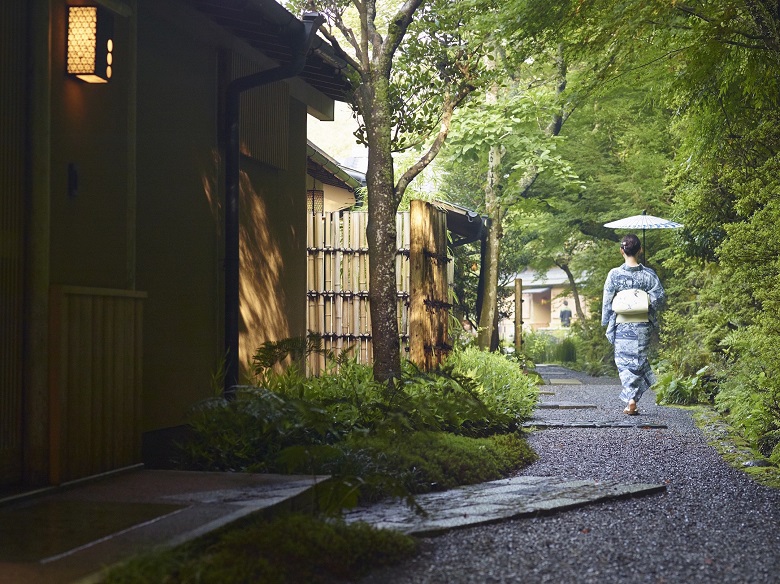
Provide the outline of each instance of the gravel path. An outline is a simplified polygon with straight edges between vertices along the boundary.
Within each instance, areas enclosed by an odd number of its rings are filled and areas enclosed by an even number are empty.
[[[760,486],[739,470],[729,467],[696,429],[687,411],[654,405],[654,395],[646,394],[640,403],[641,419],[668,424],[668,429],[608,428],[561,428],[537,430],[528,439],[541,458],[520,474],[585,479],[616,479],[627,482],[666,483],[667,493],[629,500],[598,504],[552,515],[454,531],[443,536],[423,540],[421,555],[404,564],[372,573],[364,580],[373,584],[428,583],[486,583],[490,582],[549,583],[757,584],[780,583],[780,491]],[[617,380],[592,379],[560,367],[542,367],[541,374],[580,378],[586,385],[545,387],[557,395],[541,397],[545,401],[572,401],[598,405],[598,409],[576,410],[539,410],[537,417],[560,420],[624,420]]]

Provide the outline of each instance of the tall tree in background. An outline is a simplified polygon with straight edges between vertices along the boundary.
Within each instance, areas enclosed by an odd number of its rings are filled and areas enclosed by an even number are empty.
[[[355,89],[353,103],[362,121],[359,137],[368,147],[368,167],[366,177],[368,192],[368,226],[370,301],[375,378],[382,381],[400,377],[401,368],[395,264],[396,254],[396,212],[408,185],[437,155],[448,133],[453,112],[478,83],[481,49],[478,36],[472,35],[467,23],[476,9],[474,3],[452,3],[445,0],[407,0],[403,2],[378,2],[374,0],[314,0],[306,3],[307,8],[319,11],[327,17],[330,28],[321,29],[338,54],[350,66]],[[426,145],[420,158],[395,179],[392,152],[421,144]]]
[[[609,46],[590,45],[586,40],[596,35],[594,13],[581,20],[577,12],[582,3],[558,3],[553,7],[535,0],[511,3],[504,13],[523,16],[505,21],[500,34],[525,51],[505,55],[511,66],[505,68],[506,81],[498,100],[491,94],[493,103],[473,103],[474,115],[470,120],[461,112],[448,151],[463,162],[469,156],[475,161],[483,151],[484,199],[478,207],[489,215],[494,225],[488,242],[487,293],[493,293],[482,306],[480,346],[495,348],[496,294],[503,233],[508,229],[520,229],[534,256],[530,264],[542,271],[556,264],[569,274],[571,289],[578,290],[575,274],[583,271],[581,257],[600,258],[600,249],[592,243],[618,240],[618,234],[602,226],[605,221],[646,209],[660,213],[669,207],[661,203],[664,176],[672,150],[667,117],[658,103],[647,98],[649,87],[631,69],[642,70],[641,62],[657,60],[658,54],[632,45],[632,38],[619,35]],[[520,219],[507,224],[508,213],[518,210]],[[576,303],[579,317],[585,316],[581,303]]]
[[[541,173],[548,171],[561,177],[574,178],[566,165],[556,153],[555,139],[569,113],[563,98],[566,82],[566,68],[561,53],[556,48],[547,64],[542,59],[543,55],[537,55],[535,60],[524,54],[516,53],[497,60],[496,70],[504,75],[502,87],[496,80],[482,100],[474,100],[459,118],[456,132],[451,142],[450,155],[456,160],[481,164],[484,170],[483,197],[480,207],[491,221],[483,255],[484,293],[479,311],[478,343],[484,350],[497,348],[498,297],[501,250],[505,217],[510,208],[520,202]]]

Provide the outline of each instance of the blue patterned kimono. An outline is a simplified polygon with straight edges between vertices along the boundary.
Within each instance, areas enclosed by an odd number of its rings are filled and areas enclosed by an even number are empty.
[[[602,311],[602,326],[607,326],[606,336],[614,348],[615,361],[623,388],[620,397],[625,403],[632,399],[638,402],[645,390],[656,382],[648,360],[648,353],[652,330],[658,326],[657,313],[665,301],[665,292],[659,278],[653,270],[641,265],[634,267],[625,264],[610,271],[604,285]],[[641,289],[649,294],[649,322],[616,323],[617,314],[611,310],[612,301],[616,293],[628,289]]]

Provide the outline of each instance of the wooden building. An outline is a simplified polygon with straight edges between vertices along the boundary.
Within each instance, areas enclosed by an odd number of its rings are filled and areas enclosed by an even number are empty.
[[[305,24],[277,3],[258,0],[31,0],[1,3],[0,12],[0,454],[0,493],[65,482],[141,463],[164,460],[166,438],[184,423],[189,407],[221,389],[209,381],[223,368],[227,348],[233,347],[240,379],[252,353],[263,341],[305,334],[306,305],[307,113],[326,120],[332,116],[334,100],[344,100],[349,87],[329,46],[317,37],[306,51],[302,70],[283,80],[255,85],[258,73],[288,64],[299,51]],[[229,196],[230,130],[225,99],[236,79],[249,79],[240,96],[235,206]],[[239,267],[235,286],[226,281],[225,271],[233,256]],[[235,320],[237,344],[229,342],[231,320]],[[238,220],[234,229],[225,218],[234,212]],[[233,294],[238,299],[233,317],[229,308]]]

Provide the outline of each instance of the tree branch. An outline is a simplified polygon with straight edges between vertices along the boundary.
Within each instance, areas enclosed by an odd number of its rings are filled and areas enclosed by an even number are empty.
[[[780,18],[780,6],[776,2],[774,7],[767,6],[768,2],[763,2],[760,0],[746,0],[747,7],[754,21],[763,34],[765,42],[770,49],[774,51],[780,51],[780,32],[778,29]]]
[[[378,32],[375,25],[376,13],[376,0],[365,0],[364,6],[364,10],[360,12],[361,22],[363,29],[363,43],[368,55],[369,44],[372,49],[372,55],[368,59],[374,58],[380,54],[383,41],[381,36]]]
[[[334,17],[334,23],[339,30],[353,48],[354,49],[357,60],[363,62],[365,53],[362,49],[351,27],[347,26],[344,22],[340,13]]]
[[[666,58],[694,47],[694,45],[689,45],[672,50],[658,57],[644,63],[642,63],[634,67],[629,68],[609,78],[603,78],[604,83],[608,83],[625,75],[637,70],[648,67],[654,63]],[[606,71],[607,67],[603,70]]]
[[[752,40],[763,41],[766,46],[758,46],[731,40],[718,36],[719,41],[729,45],[753,49],[761,49],[778,50],[780,46],[776,37],[773,36],[764,19],[760,7],[756,6],[755,0],[746,2],[747,7],[751,17],[756,25],[762,32],[762,34],[755,34],[736,29],[729,27],[723,27],[727,32]],[[675,7],[679,10],[695,17],[717,27],[720,24],[718,19],[706,15],[685,4],[677,4]]]
[[[613,229],[606,228],[602,224],[576,220],[571,224],[578,229],[582,234],[593,238],[604,239],[617,242],[621,239]]]
[[[417,176],[432,162],[439,152],[445,141],[450,129],[453,114],[455,109],[475,88],[470,85],[465,85],[459,89],[455,95],[445,101],[443,108],[440,127],[440,130],[427,152],[414,164],[407,169],[397,182],[395,189],[395,193],[398,200],[402,198],[406,189],[413,179]]]
[[[382,44],[381,49],[379,65],[382,75],[389,77],[391,71],[393,58],[396,51],[400,45],[413,19],[415,13],[425,0],[407,0],[391,20],[388,26],[388,32],[386,40]]]
[[[704,21],[711,24],[717,20],[711,17],[699,12],[692,7],[681,3],[678,3],[673,6],[677,9],[687,14],[691,15]]]

